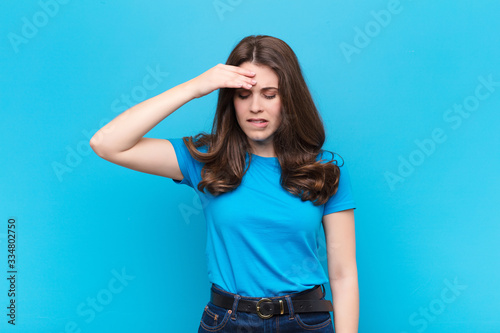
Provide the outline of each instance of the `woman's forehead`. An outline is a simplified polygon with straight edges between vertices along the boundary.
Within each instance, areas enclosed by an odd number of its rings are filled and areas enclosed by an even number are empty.
[[[275,71],[270,67],[266,65],[250,63],[251,62],[246,62],[239,65],[239,67],[253,71],[256,73],[256,76],[260,76],[271,77],[275,78],[277,81],[278,77]]]

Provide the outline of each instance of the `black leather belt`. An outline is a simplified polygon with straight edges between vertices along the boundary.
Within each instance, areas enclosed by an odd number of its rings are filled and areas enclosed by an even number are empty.
[[[256,313],[262,318],[267,319],[275,315],[289,314],[289,308],[285,296],[278,296],[268,298],[256,298],[253,300],[241,298],[238,303],[237,311]],[[293,307],[295,313],[310,312],[333,312],[333,306],[331,301],[321,299],[325,294],[323,285],[319,285],[311,289],[297,293],[289,294]],[[232,309],[235,298],[232,296],[219,294],[212,289],[210,301],[217,306],[228,309]]]

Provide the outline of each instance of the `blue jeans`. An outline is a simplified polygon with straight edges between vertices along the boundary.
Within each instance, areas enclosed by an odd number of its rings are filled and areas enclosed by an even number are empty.
[[[268,297],[271,298],[284,298],[288,304],[290,310],[290,314],[276,315],[268,319],[262,319],[255,313],[236,311],[240,299],[259,300],[260,298],[242,296],[228,292],[213,284],[211,290],[217,293],[235,297],[232,310],[223,308],[214,304],[209,301],[205,307],[201,318],[198,332],[204,332],[265,333],[277,332],[284,333],[304,332],[319,333],[334,333],[333,323],[329,312],[315,312],[295,313],[293,307],[291,300],[291,294],[277,297]],[[324,295],[321,299],[325,299]]]

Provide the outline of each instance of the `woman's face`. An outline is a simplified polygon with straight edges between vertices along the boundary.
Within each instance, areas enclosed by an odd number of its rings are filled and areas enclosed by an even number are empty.
[[[242,88],[236,89],[233,101],[236,112],[236,117],[241,128],[247,136],[254,153],[258,155],[274,156],[273,137],[274,133],[281,123],[281,100],[278,91],[278,76],[270,67],[266,66],[253,64],[248,61],[238,66],[252,71],[257,74],[252,78],[258,82],[249,89]],[[252,121],[252,120],[264,119],[264,122]]]

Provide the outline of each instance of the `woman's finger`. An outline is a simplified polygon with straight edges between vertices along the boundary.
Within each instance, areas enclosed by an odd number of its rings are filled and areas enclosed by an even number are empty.
[[[227,69],[242,75],[251,77],[255,75],[255,72],[248,70],[238,66],[228,65],[224,65]]]
[[[247,82],[236,81],[232,81],[226,86],[229,88],[243,88],[248,89],[252,88],[252,84],[246,83]]]

